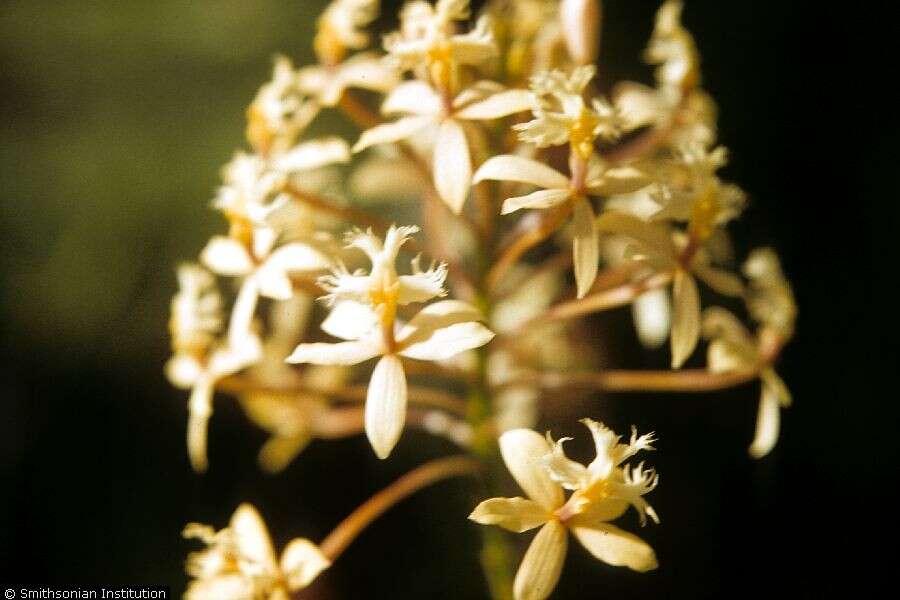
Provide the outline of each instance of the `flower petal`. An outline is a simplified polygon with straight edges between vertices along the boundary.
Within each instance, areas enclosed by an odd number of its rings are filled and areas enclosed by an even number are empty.
[[[443,109],[441,99],[431,86],[421,81],[414,80],[401,83],[386,97],[381,107],[381,113],[388,114],[406,113],[421,116],[439,115]]]
[[[695,281],[691,275],[678,268],[675,273],[673,288],[674,312],[671,333],[672,368],[679,368],[691,354],[696,346],[699,337],[700,327],[700,300]]]
[[[252,336],[252,325],[258,301],[259,291],[258,283],[255,276],[248,276],[243,282],[239,290],[232,309],[228,331],[228,341],[231,346],[240,346],[248,336]]]
[[[473,305],[457,300],[444,300],[428,305],[421,310],[402,328],[398,337],[401,345],[410,344],[426,340],[437,329],[448,327],[454,324],[480,320],[484,317]]]
[[[229,526],[234,536],[239,555],[243,558],[259,565],[264,565],[273,571],[276,564],[276,559],[268,531],[262,518],[256,509],[248,503],[243,503],[237,509],[231,518]]]
[[[577,287],[577,297],[582,298],[590,289],[596,278],[599,261],[599,241],[592,208],[586,198],[579,198],[574,202],[572,221],[574,237],[573,242],[573,263]]]
[[[528,429],[516,429],[504,433],[500,438],[501,453],[505,463],[513,477],[528,497],[535,501],[548,510],[555,510],[562,506],[564,499],[562,487],[552,480],[543,463],[544,456],[550,453],[552,449],[546,439],[536,432]]]
[[[169,381],[178,388],[187,389],[193,386],[202,373],[202,367],[198,360],[192,355],[179,353],[172,356],[167,362],[165,366],[165,373]]]
[[[511,531],[519,533],[535,528],[547,522],[551,516],[546,509],[533,501],[519,497],[511,498],[491,498],[480,503],[469,516],[470,519],[484,525],[497,525]]]
[[[668,290],[664,288],[659,288],[654,290],[647,291],[636,298],[632,305],[632,313],[639,340],[646,348],[659,348],[668,337],[671,326],[671,309]]]
[[[502,205],[501,214],[507,214],[523,208],[534,209],[543,209],[555,206],[563,202],[569,198],[572,193],[567,189],[549,189],[545,190],[539,190],[525,196],[507,198]]]
[[[218,274],[226,276],[238,276],[248,274],[253,269],[253,261],[246,248],[239,242],[231,238],[223,236],[214,236],[208,243],[201,253],[200,258],[201,262],[211,270]]]
[[[433,170],[435,187],[441,197],[454,213],[459,214],[468,195],[472,180],[471,173],[471,162],[468,144],[465,133],[461,125],[452,119],[446,119],[440,125],[435,143],[433,158]]]
[[[616,211],[606,211],[598,217],[596,221],[597,229],[601,232],[625,235],[630,237],[651,253],[670,262],[677,252],[667,228],[658,224],[650,223],[627,213]]]
[[[427,116],[402,117],[394,122],[378,125],[363,132],[360,138],[352,148],[352,152],[356,153],[374,145],[396,142],[407,138],[429,125],[434,123],[434,118]]]
[[[646,187],[651,181],[647,174],[633,167],[618,167],[605,170],[597,179],[587,181],[586,186],[590,195],[607,196],[630,193]]]
[[[693,264],[693,271],[695,275],[715,291],[722,295],[734,297],[741,297],[744,293],[744,285],[742,280],[738,276],[723,269],[720,269],[707,264]]]
[[[282,571],[287,580],[288,588],[293,591],[306,587],[324,570],[331,566],[331,562],[311,540],[296,538],[289,543],[282,552],[280,563]]]
[[[569,185],[569,179],[558,171],[540,162],[523,157],[512,155],[502,155],[491,158],[483,163],[474,176],[473,183],[488,180],[513,181],[527,183],[546,189],[567,189]]]
[[[321,325],[322,330],[332,336],[347,340],[359,340],[374,329],[378,324],[378,317],[371,307],[365,304],[353,301],[342,301],[337,303]]]
[[[565,559],[567,548],[567,535],[566,528],[554,519],[544,525],[532,541],[518,569],[514,583],[514,594],[515,600],[543,600],[551,594],[559,579]]]
[[[394,355],[387,355],[382,357],[374,369],[369,384],[365,409],[365,428],[367,436],[377,456],[382,459],[387,458],[399,439],[405,422],[407,402],[407,385],[404,371],[400,359]]]
[[[595,557],[602,561],[614,566],[624,566],[639,572],[644,572],[658,568],[658,564],[655,553],[651,547],[637,536],[608,523],[598,523],[587,526],[581,526],[577,515],[573,520],[571,527],[572,532],[583,546]]]
[[[471,120],[484,120],[500,118],[519,112],[530,110],[532,106],[531,94],[528,90],[520,89],[514,89],[493,94],[485,99],[468,105],[453,114],[457,118]]]
[[[189,458],[194,471],[201,474],[208,469],[207,450],[207,432],[209,419],[212,413],[213,386],[214,382],[206,377],[201,377],[194,385],[189,401],[189,415],[187,429],[187,446]]]
[[[346,141],[338,137],[331,136],[302,143],[274,159],[274,167],[278,170],[289,172],[311,170],[335,163],[348,163],[351,157],[350,149]]]
[[[473,321],[456,324],[433,330],[426,339],[405,346],[399,353],[406,357],[421,360],[445,360],[462,352],[483,346],[489,342],[496,334],[480,323]],[[423,328],[417,331],[414,339],[418,339],[428,331]]]
[[[323,343],[307,343],[298,345],[292,354],[284,360],[289,363],[308,363],[322,365],[354,365],[370,359],[380,354],[381,350],[375,343],[356,341],[350,341],[335,344]]]

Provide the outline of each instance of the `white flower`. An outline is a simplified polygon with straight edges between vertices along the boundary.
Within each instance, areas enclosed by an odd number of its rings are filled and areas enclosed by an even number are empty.
[[[595,225],[595,215],[588,196],[607,196],[629,192],[644,187],[650,183],[646,175],[634,167],[610,167],[594,154],[589,159],[585,181],[581,185],[547,165],[531,159],[512,155],[501,155],[489,159],[476,172],[473,179],[474,184],[486,180],[514,181],[533,185],[543,188],[525,196],[509,198],[504,201],[501,212],[507,214],[523,208],[544,209],[563,206],[572,211],[572,222],[574,234],[573,249],[573,261],[577,286],[577,294],[580,299],[588,292],[596,277],[599,259],[598,232]]]
[[[770,247],[753,251],[743,265],[743,271],[750,281],[747,298],[747,305],[751,315],[756,321],[775,331],[782,339],[782,343],[792,337],[797,313],[797,309],[793,291],[782,270],[777,254]]]
[[[655,553],[646,543],[636,536],[608,523],[621,516],[630,505],[636,509],[643,524],[648,516],[658,523],[656,513],[642,497],[656,487],[659,479],[655,472],[640,465],[631,468],[623,463],[640,451],[652,449],[653,435],[637,436],[633,429],[629,444],[620,444],[618,436],[598,422],[583,419],[595,439],[596,457],[588,466],[569,460],[562,451],[563,438],[555,443],[531,430],[522,429],[505,432],[500,439],[501,451],[505,464],[528,498],[492,498],[479,504],[468,518],[483,524],[496,525],[517,533],[540,527],[524,557],[515,578],[514,591],[516,600],[542,600],[551,594],[559,578],[567,551],[567,530],[571,532],[593,556],[611,565],[627,567],[637,571],[648,571],[657,568]],[[572,494],[566,500],[564,490],[571,490]]]
[[[768,454],[775,445],[779,434],[780,408],[789,407],[792,401],[791,395],[785,384],[770,365],[766,363],[761,355],[761,339],[751,334],[730,312],[718,307],[712,307],[703,312],[703,335],[711,341],[708,348],[707,361],[708,369],[715,373],[744,372],[758,372],[761,383],[761,390],[755,436],[748,452],[755,458],[760,458]]]
[[[266,527],[256,508],[246,503],[239,506],[233,515],[227,528],[217,531],[209,526],[196,523],[189,523],[182,532],[185,538],[196,538],[208,546],[205,550],[194,552],[188,556],[186,571],[193,578],[185,594],[185,600],[287,600],[292,592],[308,586],[332,562],[308,539],[297,538],[288,543],[278,560]]]
[[[380,56],[372,53],[359,53],[348,59],[335,65],[301,67],[298,73],[298,86],[305,93],[315,98],[322,105],[331,107],[338,104],[347,88],[361,88],[383,93],[387,93],[399,84],[399,76],[396,70],[384,62]]]
[[[485,83],[477,84],[458,94],[447,106],[439,93],[425,82],[412,81],[401,84],[386,98],[382,106],[383,113],[406,115],[393,122],[376,126],[364,132],[352,149],[355,153],[374,145],[390,143],[433,132],[435,136],[432,161],[434,185],[444,202],[457,214],[461,211],[471,184],[472,162],[466,131],[466,122],[501,118],[528,109],[530,105],[528,92],[521,90],[503,90],[498,86]]]
[[[535,117],[532,121],[514,126],[521,140],[534,144],[539,148],[569,143],[574,151],[585,160],[593,153],[596,138],[614,139],[619,135],[621,127],[620,119],[614,107],[602,98],[594,98],[588,107],[582,94],[597,70],[593,65],[584,65],[575,68],[568,77],[563,72],[556,70],[540,73],[531,78],[532,108]]]
[[[166,375],[175,387],[192,390],[189,402],[189,419],[187,435],[187,446],[192,465],[196,471],[204,471],[207,465],[206,450],[206,434],[208,421],[212,411],[212,401],[215,383],[222,378],[242,370],[258,360],[261,352],[259,339],[250,333],[234,343],[218,341],[217,337],[222,325],[221,300],[214,286],[214,280],[209,273],[195,265],[182,265],[178,273],[181,288],[173,300],[170,327],[172,333],[174,354],[166,365]]]
[[[270,152],[282,152],[294,145],[297,138],[318,113],[319,106],[299,90],[297,74],[290,59],[283,56],[276,56],[272,79],[261,87],[247,111],[247,139],[256,150],[263,154]]]
[[[700,78],[699,63],[700,59],[692,35],[681,25],[681,14],[684,4],[679,0],[666,0],[657,12],[655,26],[651,40],[645,54],[647,62],[660,65],[656,73],[657,80],[662,85],[688,90],[698,84]]]
[[[322,286],[329,293],[324,297],[335,307],[322,325],[324,332],[347,341],[333,344],[325,343],[300,344],[286,361],[293,363],[309,363],[323,365],[353,365],[380,356],[369,382],[365,414],[366,433],[377,455],[386,459],[397,442],[402,431],[406,416],[407,384],[400,356],[421,360],[445,360],[462,352],[483,346],[495,335],[477,321],[482,317],[475,308],[461,301],[445,300],[427,306],[401,327],[396,318],[397,306],[427,301],[444,295],[443,282],[446,276],[446,265],[441,265],[422,271],[414,260],[412,275],[398,275],[394,264],[400,247],[417,228],[391,226],[383,242],[371,233],[354,232],[349,238],[350,246],[364,251],[372,262],[372,270],[367,274],[361,271],[351,273],[342,267],[322,279]]]

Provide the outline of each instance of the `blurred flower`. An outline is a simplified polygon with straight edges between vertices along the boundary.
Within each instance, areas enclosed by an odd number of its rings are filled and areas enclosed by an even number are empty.
[[[700,80],[700,72],[699,68],[700,58],[692,36],[681,24],[681,15],[684,3],[679,0],[666,0],[657,12],[655,26],[651,40],[645,54],[647,62],[660,65],[655,74],[660,84],[687,90],[699,84]]]
[[[239,506],[233,515],[227,528],[217,531],[210,526],[194,523],[187,524],[182,534],[186,538],[196,538],[208,546],[205,550],[191,553],[188,557],[186,571],[193,578],[185,594],[185,600],[288,600],[292,592],[308,586],[322,571],[330,566],[330,562],[313,543],[306,539],[297,538],[288,543],[278,560],[265,524],[255,508],[246,503]]]
[[[298,84],[298,76],[290,59],[283,56],[276,56],[272,79],[262,86],[247,110],[248,122],[246,136],[251,145],[261,154],[284,151],[294,145],[298,136],[318,114],[319,106],[302,92]]]
[[[567,530],[571,531],[586,549],[598,559],[616,566],[626,566],[639,572],[657,568],[655,553],[646,543],[636,536],[608,523],[620,516],[632,505],[637,511],[643,524],[648,516],[658,523],[656,513],[642,497],[656,487],[659,479],[654,470],[640,466],[629,468],[624,462],[642,450],[652,450],[653,434],[638,436],[633,429],[629,444],[619,444],[619,437],[599,422],[583,419],[594,439],[597,457],[586,467],[565,457],[562,445],[567,437],[555,442],[527,429],[509,431],[500,437],[501,451],[505,464],[528,498],[492,498],[479,504],[468,518],[483,524],[496,525],[517,533],[541,527],[528,549],[516,575],[513,591],[517,600],[541,600],[551,594],[559,578],[567,550]],[[566,499],[563,490],[571,490],[572,494]]]

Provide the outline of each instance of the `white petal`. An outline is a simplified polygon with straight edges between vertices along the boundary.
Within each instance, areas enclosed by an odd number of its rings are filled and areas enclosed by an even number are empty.
[[[633,167],[620,167],[605,170],[602,175],[593,181],[589,180],[586,184],[590,195],[607,196],[630,193],[646,187],[651,181],[647,174]]]
[[[519,497],[512,498],[491,498],[480,503],[469,516],[470,519],[484,525],[497,525],[511,531],[519,533],[529,530],[544,524],[550,519],[550,513],[536,502]]]
[[[253,261],[245,247],[239,242],[231,238],[223,236],[214,236],[208,243],[200,255],[201,262],[211,270],[221,275],[228,276],[238,276],[248,274],[253,269]]]
[[[531,93],[527,90],[514,89],[494,94],[483,100],[472,103],[453,114],[456,118],[472,120],[483,120],[501,118],[519,112],[530,110],[532,106]]]
[[[501,214],[507,214],[523,208],[534,209],[546,209],[560,204],[565,201],[570,197],[571,193],[568,189],[548,189],[536,191],[525,196],[508,198],[504,202],[501,210]]]
[[[599,243],[598,234],[594,221],[594,213],[588,201],[582,197],[575,201],[572,220],[574,238],[573,243],[573,263],[577,287],[577,297],[582,298],[590,289],[596,278],[599,261]]]
[[[500,438],[500,446],[503,459],[512,476],[529,497],[550,511],[558,509],[565,502],[562,488],[550,478],[549,473],[543,464],[543,457],[553,451],[545,438],[536,432],[528,429],[517,429],[504,433]]]
[[[649,545],[638,537],[615,526],[607,523],[597,523],[590,526],[577,526],[578,518],[573,520],[571,531],[585,548],[594,556],[600,560],[614,566],[624,566],[639,572],[644,572],[658,568],[658,564],[655,553]]]
[[[441,99],[429,85],[420,81],[407,81],[399,85],[387,96],[381,107],[382,113],[387,114],[405,113],[422,116],[440,114],[443,109]]]
[[[352,152],[356,153],[374,145],[396,142],[407,138],[429,125],[434,124],[434,119],[427,116],[414,116],[401,118],[394,122],[378,125],[363,132],[360,138],[352,148]]]
[[[206,472],[208,466],[207,453],[207,431],[209,419],[212,413],[213,381],[203,376],[196,383],[192,391],[189,401],[189,415],[187,429],[187,445],[189,458],[193,469],[198,473]]]
[[[362,303],[351,301],[338,302],[321,325],[322,330],[332,336],[347,340],[358,340],[370,333],[378,324],[378,317],[371,307]]]
[[[457,300],[444,300],[428,305],[418,312],[402,329],[398,337],[402,344],[425,340],[435,330],[459,323],[482,320],[483,316],[480,311],[470,304]]]
[[[565,189],[569,187],[569,179],[558,171],[544,164],[534,160],[514,155],[501,155],[489,159],[479,168],[474,177],[473,183],[488,180],[513,181],[531,184],[542,188],[553,189]]]
[[[273,268],[284,271],[293,272],[299,272],[323,269],[331,267],[332,263],[322,252],[307,244],[298,242],[293,242],[280,247],[271,254],[264,264],[264,268]]]
[[[758,459],[768,454],[774,447],[778,439],[780,426],[780,407],[777,397],[768,386],[763,385],[759,402],[754,440],[749,448],[749,452],[752,457]]]
[[[281,561],[281,569],[287,580],[288,588],[292,591],[306,587],[324,570],[330,566],[331,562],[320,550],[317,545],[306,539],[298,538],[291,541],[282,552]]]
[[[400,353],[405,357],[423,360],[430,360],[434,361],[445,360],[462,352],[483,346],[496,335],[482,324],[477,322],[465,322],[434,330],[422,341],[418,341],[404,346]],[[422,328],[417,331],[414,339],[419,340],[428,330]]]
[[[249,275],[243,282],[234,303],[229,323],[228,336],[229,344],[234,345],[240,344],[246,337],[252,335],[252,324],[258,302],[259,288],[255,277]]]
[[[671,334],[672,368],[679,368],[691,354],[696,346],[699,337],[700,325],[700,300],[695,281],[690,274],[679,269],[675,271],[673,290],[674,310]]]
[[[274,167],[279,170],[290,172],[315,169],[327,165],[335,163],[346,163],[350,161],[350,149],[345,140],[335,137],[328,137],[301,143],[288,152],[277,157],[274,161]]]
[[[468,195],[472,180],[471,161],[465,133],[461,125],[452,119],[446,119],[440,125],[435,143],[433,158],[433,173],[435,186],[440,196],[455,214],[459,214]]]
[[[374,369],[369,384],[365,409],[365,428],[367,436],[377,456],[382,459],[387,458],[399,439],[405,422],[407,401],[407,387],[405,375],[400,359],[393,355],[387,355],[382,357]]]
[[[370,359],[380,354],[380,348],[373,343],[356,341],[351,341],[333,344],[323,343],[308,343],[298,345],[292,354],[285,360],[289,363],[309,363],[321,365],[354,365]]]
[[[695,264],[693,268],[694,274],[715,291],[726,296],[739,297],[744,294],[744,285],[742,280],[736,275],[725,270],[708,265],[701,265]]]
[[[338,78],[344,86],[362,88],[387,93],[398,86],[398,75],[396,70],[386,65],[375,53],[360,53],[344,62],[340,69]],[[337,97],[334,102],[339,101],[341,97]]]
[[[230,528],[235,538],[239,555],[243,558],[260,565],[265,565],[270,572],[275,570],[276,560],[268,531],[262,518],[254,507],[248,503],[244,503],[237,508],[230,521]]]
[[[165,369],[166,376],[173,385],[180,388],[185,389],[192,387],[202,373],[202,367],[195,357],[185,354],[174,354],[166,364]]]
[[[671,325],[671,309],[668,290],[664,288],[659,288],[642,294],[632,303],[632,310],[635,326],[639,339],[644,346],[650,348],[657,348],[663,344],[668,337]]]
[[[514,594],[515,600],[543,600],[551,594],[559,579],[565,559],[567,548],[567,529],[556,520],[552,520],[542,527],[531,543],[517,572],[514,583]]]
[[[639,218],[626,213],[615,211],[606,211],[598,217],[596,221],[598,230],[602,232],[626,235],[638,242],[648,251],[657,256],[669,260],[675,255],[676,251],[667,228],[658,224],[646,222]]]

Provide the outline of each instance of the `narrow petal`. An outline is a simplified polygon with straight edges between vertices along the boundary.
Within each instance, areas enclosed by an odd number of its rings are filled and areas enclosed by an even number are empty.
[[[625,235],[630,237],[651,253],[668,261],[677,253],[667,228],[659,224],[647,222],[635,216],[622,212],[609,210],[603,213],[596,219],[597,227],[600,232]]]
[[[287,580],[288,588],[292,591],[307,587],[322,571],[330,567],[331,562],[314,543],[306,539],[298,538],[291,541],[282,552],[281,561],[281,569]]]
[[[496,335],[481,323],[475,322],[465,322],[434,330],[425,340],[404,346],[400,354],[409,358],[434,361],[445,360],[462,352],[483,346],[489,342]],[[419,333],[427,333],[423,328],[417,331],[416,339],[420,338]]]
[[[515,480],[527,495],[546,509],[552,511],[562,506],[564,499],[562,487],[551,479],[549,473],[543,464],[543,457],[553,451],[546,439],[536,432],[528,429],[516,429],[504,433],[500,438],[501,453],[507,467]]]
[[[764,385],[761,392],[758,410],[754,440],[749,448],[749,454],[754,458],[758,459],[767,455],[774,447],[778,439],[780,426],[780,407],[777,398],[770,388]]]
[[[550,519],[550,513],[534,501],[518,497],[512,498],[491,498],[480,503],[469,516],[470,519],[484,525],[497,525],[511,531],[519,533],[529,530],[544,524]]]
[[[605,170],[601,176],[593,181],[589,180],[586,184],[590,195],[607,196],[630,193],[646,187],[651,181],[647,174],[633,167],[619,167]]]
[[[357,341],[349,341],[335,344],[321,343],[300,344],[285,361],[289,363],[308,363],[322,365],[353,365],[366,361],[380,354],[380,348],[373,343]]]
[[[736,275],[725,270],[708,265],[697,265],[695,264],[693,268],[695,275],[711,288],[720,294],[733,297],[741,297],[744,293],[744,285],[742,280]]]
[[[399,439],[405,422],[407,401],[407,385],[404,371],[400,359],[393,355],[387,355],[382,357],[374,369],[369,384],[365,409],[365,428],[367,436],[377,456],[382,459],[387,458]]]
[[[441,197],[454,213],[459,214],[468,195],[472,180],[471,171],[471,161],[465,133],[461,125],[452,119],[446,119],[441,123],[435,144],[433,159],[433,170],[435,187]]]
[[[401,345],[414,343],[426,340],[437,329],[448,327],[454,324],[482,320],[483,316],[480,311],[470,304],[457,300],[445,300],[428,305],[418,312],[402,329],[398,337]]]
[[[520,89],[515,89],[496,93],[483,100],[470,104],[453,114],[457,118],[471,120],[483,120],[501,118],[519,112],[530,110],[532,106],[531,94],[528,90]]]
[[[208,469],[207,450],[207,432],[209,419],[212,413],[213,381],[205,377],[198,380],[194,386],[189,401],[189,415],[187,429],[187,445],[189,458],[194,472],[203,473]]]
[[[332,336],[347,340],[358,340],[373,330],[378,324],[378,315],[367,305],[353,301],[342,301],[337,303],[321,325],[322,330]]]
[[[599,243],[598,234],[594,221],[594,213],[588,201],[582,197],[575,201],[572,220],[574,237],[573,242],[573,263],[577,287],[577,297],[582,298],[590,289],[596,278],[599,261]]]
[[[546,209],[560,204],[568,199],[572,193],[567,189],[564,188],[560,189],[555,189],[539,190],[525,196],[507,198],[502,205],[501,214],[508,214],[523,208],[534,209]]]
[[[258,565],[264,565],[273,571],[276,564],[276,559],[268,531],[262,518],[254,507],[247,503],[240,505],[231,518],[229,526],[235,538],[239,554],[243,558],[247,559]]]
[[[580,526],[576,516],[571,527],[572,532],[583,546],[596,558],[613,566],[625,566],[640,573],[658,568],[658,564],[655,553],[651,547],[637,536],[608,523],[597,523],[590,526]]]
[[[442,101],[435,91],[426,83],[419,81],[407,81],[397,86],[386,98],[382,104],[381,109],[382,114],[391,114],[404,113],[422,116],[427,116],[440,114],[442,110]]]
[[[486,180],[512,181],[527,183],[546,189],[560,189],[569,187],[569,179],[558,171],[538,161],[514,155],[502,155],[491,158],[481,165],[474,177],[473,182],[477,183]]]
[[[320,139],[301,143],[286,153],[279,156],[274,160],[275,168],[282,171],[291,172],[316,169],[331,164],[349,162],[351,157],[350,149],[346,141],[337,137],[330,136]]]
[[[691,275],[680,269],[675,272],[673,288],[674,310],[671,334],[672,368],[679,368],[691,354],[696,346],[699,337],[700,325],[700,300],[695,281]]]
[[[234,345],[240,345],[246,337],[252,335],[252,325],[258,301],[259,287],[255,277],[249,276],[243,282],[234,303],[229,323],[228,336],[229,344]]]
[[[276,435],[267,440],[260,450],[258,457],[258,463],[265,472],[275,474],[284,470],[309,443],[313,437],[308,431],[301,434],[289,436]]]
[[[567,535],[566,528],[554,519],[545,524],[532,541],[517,572],[514,583],[514,594],[515,600],[543,600],[551,594],[559,579],[565,559],[567,550]]]
[[[378,125],[363,132],[360,138],[352,148],[352,152],[356,153],[374,145],[396,142],[407,138],[434,122],[433,118],[426,116],[415,116],[401,118],[394,122]]]
[[[310,245],[298,242],[294,242],[283,245],[273,252],[265,262],[264,267],[277,269],[290,272],[298,272],[325,269],[332,266],[331,261],[322,252]]]
[[[188,354],[174,354],[166,364],[165,369],[165,373],[170,382],[178,388],[187,389],[193,386],[202,373],[202,366],[198,360],[193,356]]]
[[[239,242],[231,238],[223,236],[214,236],[208,243],[201,253],[200,259],[203,264],[216,273],[226,276],[238,276],[248,274],[253,269],[253,262],[246,248]]]

